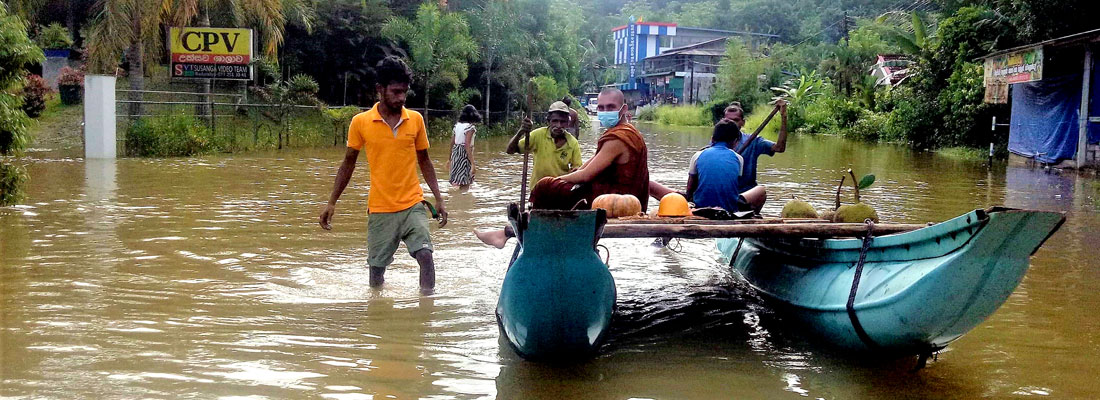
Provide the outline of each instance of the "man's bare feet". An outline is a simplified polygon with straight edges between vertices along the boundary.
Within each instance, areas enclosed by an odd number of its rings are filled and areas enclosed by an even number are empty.
[[[499,249],[504,248],[508,239],[505,230],[483,231],[479,231],[475,230],[474,233],[483,243],[493,246]]]
[[[381,267],[370,267],[369,270],[370,271],[369,278],[369,283],[371,287],[377,288],[382,286],[384,282],[384,278],[385,268]]]

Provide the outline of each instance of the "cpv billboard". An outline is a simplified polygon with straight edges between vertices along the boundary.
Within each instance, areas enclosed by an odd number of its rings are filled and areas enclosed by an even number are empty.
[[[253,38],[251,29],[194,27],[171,27],[168,39],[171,56],[169,68],[170,76],[174,78],[214,79],[223,80],[248,80],[252,79]]]

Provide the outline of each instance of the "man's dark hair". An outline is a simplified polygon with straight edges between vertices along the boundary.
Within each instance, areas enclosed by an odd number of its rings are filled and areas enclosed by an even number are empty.
[[[725,142],[728,146],[732,146],[740,141],[741,134],[739,125],[729,120],[722,120],[715,125],[712,136],[712,142],[714,143]]]
[[[723,113],[732,112],[736,112],[744,118],[744,111],[740,103],[735,101],[730,103],[724,110]]]
[[[571,97],[567,96],[565,96],[560,100],[568,106],[572,107],[572,101]]]
[[[376,80],[377,84],[383,87],[396,83],[412,84],[412,74],[406,63],[401,59],[395,56],[388,56],[378,62],[375,68],[377,78]]]
[[[468,104],[463,107],[460,113],[458,120],[458,122],[467,123],[482,123],[482,118],[475,106]]]

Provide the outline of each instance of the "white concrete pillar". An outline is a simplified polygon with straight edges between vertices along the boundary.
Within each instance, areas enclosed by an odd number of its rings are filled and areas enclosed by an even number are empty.
[[[84,112],[85,158],[94,159],[112,159],[116,158],[117,145],[116,140],[116,117],[115,88],[116,80],[115,76],[97,75],[85,75],[84,94]]]
[[[1082,169],[1086,164],[1087,142],[1090,107],[1091,91],[1091,78],[1093,67],[1093,55],[1091,47],[1086,43],[1084,55],[1082,83],[1082,94],[1079,112],[1079,122],[1078,141],[1076,155],[1077,168]]]

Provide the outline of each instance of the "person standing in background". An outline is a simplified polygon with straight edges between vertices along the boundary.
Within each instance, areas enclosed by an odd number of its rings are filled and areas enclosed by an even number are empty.
[[[467,104],[462,110],[453,130],[450,155],[448,161],[450,176],[449,183],[465,191],[473,182],[474,178],[474,162],[472,149],[474,137],[476,133],[476,124],[480,123],[482,119],[476,108],[472,105]]]

